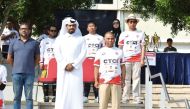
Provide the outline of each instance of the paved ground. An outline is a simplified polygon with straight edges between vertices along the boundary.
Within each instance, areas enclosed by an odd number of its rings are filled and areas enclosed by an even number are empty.
[[[8,104],[4,106],[6,107],[2,109],[13,109],[13,105],[12,107],[13,103],[13,99],[14,95],[13,93],[12,82],[8,82],[6,87],[4,91],[5,104]],[[43,94],[41,84],[40,85],[39,87],[38,85],[38,93],[37,90],[37,83],[34,84],[33,93],[33,98],[35,103],[36,101],[39,102],[43,102]],[[22,102],[25,102],[25,97],[23,92],[22,97]],[[21,109],[26,109],[24,104],[23,104]],[[34,106],[34,109],[38,109],[38,107]],[[37,93],[37,97],[36,95]]]
[[[35,101],[42,102],[43,100],[43,93],[42,88],[40,83],[38,87],[37,88],[37,83],[35,83],[33,89],[33,98]],[[13,91],[12,82],[8,82],[6,87],[4,91],[4,95],[5,101],[13,101],[13,97],[14,97]],[[24,93],[23,91],[22,97],[22,101],[25,101],[25,98]],[[37,94],[37,98],[36,96]]]
[[[13,106],[11,105],[6,105],[5,108],[2,109],[13,109]],[[26,109],[24,105],[22,105],[21,109]],[[38,107],[34,107],[33,109],[38,109]]]
[[[8,82],[6,87],[4,91],[4,94],[5,102],[9,102],[5,104],[9,104],[4,106],[6,107],[2,109],[13,109],[12,103],[13,105],[13,99],[14,95],[13,92],[12,83],[11,74],[12,76],[11,71],[11,66],[7,64],[3,64],[6,66],[7,70],[7,80]],[[37,83],[35,82],[33,90],[33,98],[35,101],[42,102],[43,100],[43,96],[42,87],[40,86],[37,87]],[[22,101],[25,101],[25,97],[23,92],[22,97]],[[36,81],[38,76],[38,72],[36,69],[36,79],[35,79]],[[24,104],[23,106],[22,104],[22,108],[20,109],[26,109]],[[38,109],[38,108],[34,106],[34,109]]]

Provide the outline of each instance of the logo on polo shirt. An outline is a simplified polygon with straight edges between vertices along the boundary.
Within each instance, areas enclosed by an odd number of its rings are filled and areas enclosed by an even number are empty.
[[[53,48],[48,48],[47,51],[49,53],[53,53]]]
[[[137,45],[138,41],[126,41],[126,44],[130,44]]]
[[[103,52],[102,55],[105,55],[107,53]]]
[[[99,48],[100,46],[100,44],[88,44],[88,47],[91,47],[96,48],[94,47]]]
[[[119,60],[117,59],[105,59],[102,61],[106,64],[111,63],[119,63]]]

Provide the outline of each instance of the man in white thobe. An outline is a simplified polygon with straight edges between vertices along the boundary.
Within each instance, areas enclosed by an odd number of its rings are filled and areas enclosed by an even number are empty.
[[[81,33],[78,27],[79,26],[77,21],[71,18],[67,18],[62,21],[62,27],[60,31],[59,35],[56,40],[55,49],[55,57],[57,61],[58,65],[57,80],[56,99],[55,104],[55,109],[83,109],[83,82],[82,63],[85,57],[86,53],[86,48],[85,39],[83,38]]]

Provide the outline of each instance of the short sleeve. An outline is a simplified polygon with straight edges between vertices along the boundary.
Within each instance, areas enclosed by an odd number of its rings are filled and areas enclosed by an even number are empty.
[[[94,66],[100,66],[100,50],[98,50],[96,54],[94,62]]]
[[[36,42],[35,45],[35,55],[39,55],[40,53],[39,42],[35,41]]]
[[[102,37],[101,40],[101,44],[100,48],[104,47],[105,46],[105,42],[103,36],[100,37]]]
[[[46,40],[42,40],[40,43],[40,47],[39,45],[40,49],[40,62],[43,62],[44,55],[45,47],[44,41]]]
[[[120,62],[121,65],[125,64],[124,59],[123,51],[121,49],[121,53]]]
[[[14,40],[10,42],[8,52],[8,54],[12,54],[12,56],[14,51],[13,48],[14,44],[17,39],[14,39]]]
[[[123,47],[124,44],[125,32],[124,32],[120,34],[119,38],[118,45],[122,45]]]

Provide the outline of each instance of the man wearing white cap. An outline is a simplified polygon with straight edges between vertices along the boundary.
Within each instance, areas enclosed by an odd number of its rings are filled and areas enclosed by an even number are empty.
[[[85,39],[83,38],[81,33],[78,27],[79,26],[77,21],[71,18],[67,18],[62,21],[62,26],[59,35],[56,40],[55,47],[55,57],[57,61],[58,65],[57,80],[56,99],[55,104],[55,109],[83,109],[83,82],[82,63],[84,59],[86,52],[86,48]]]
[[[145,51],[144,44],[145,46],[144,37],[144,32],[137,30],[136,26],[138,22],[139,21],[134,14],[130,14],[125,20],[128,26],[128,30],[121,33],[121,34],[119,38],[119,44],[118,42],[119,47],[123,49],[124,55],[124,59],[126,68],[126,72],[125,85],[123,89],[122,100],[123,103],[127,103],[129,101],[130,93],[131,77],[133,81],[132,88],[132,92],[134,101],[132,102],[135,103],[139,104],[141,103],[140,98],[140,80],[141,66],[145,65],[144,64],[144,55]]]

